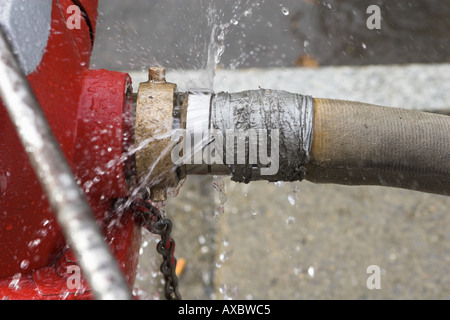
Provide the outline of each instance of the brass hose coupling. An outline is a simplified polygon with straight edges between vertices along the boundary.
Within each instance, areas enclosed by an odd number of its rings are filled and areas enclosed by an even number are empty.
[[[177,186],[179,181],[184,177],[173,163],[171,156],[171,152],[174,142],[171,141],[171,136],[174,125],[174,113],[176,113],[174,105],[176,94],[176,84],[166,82],[165,75],[165,69],[160,67],[151,67],[149,70],[149,78],[147,82],[140,83],[137,95],[135,117],[135,143],[137,150],[135,155],[136,159],[136,171],[140,185],[144,185],[150,189],[150,200],[156,202],[165,201],[167,197],[167,189],[173,187]]]

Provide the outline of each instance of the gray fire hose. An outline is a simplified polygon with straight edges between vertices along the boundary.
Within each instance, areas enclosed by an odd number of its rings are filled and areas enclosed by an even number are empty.
[[[450,116],[385,107],[347,101],[315,99],[315,119],[314,123],[315,131],[311,154],[311,160],[307,167],[308,172],[307,179],[313,182],[326,183],[336,183],[350,185],[381,185],[415,190],[446,195],[450,195]]]
[[[299,181],[303,179],[318,183],[332,183],[348,185],[376,185],[402,188],[450,196],[450,116],[346,101],[320,99],[279,91],[262,89],[237,93],[213,93],[195,91],[187,93],[187,128],[192,140],[203,131],[202,147],[203,163],[194,162],[195,156],[199,151],[194,148],[190,158],[185,159],[187,174],[229,174],[234,181],[247,183],[256,180],[279,181]],[[214,161],[205,162],[205,156],[211,152]],[[207,126],[197,124],[208,122]],[[197,110],[210,110],[205,113]],[[207,98],[199,99],[199,95]],[[216,154],[219,149],[220,157]],[[244,136],[240,138],[238,132]]]

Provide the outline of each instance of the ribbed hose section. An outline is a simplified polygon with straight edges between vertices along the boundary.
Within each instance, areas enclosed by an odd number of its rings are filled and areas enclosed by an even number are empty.
[[[307,165],[306,180],[318,183],[334,183],[348,185],[379,185],[409,189],[445,195],[450,195],[450,116],[441,115],[340,100],[314,99],[314,133],[310,161]]]

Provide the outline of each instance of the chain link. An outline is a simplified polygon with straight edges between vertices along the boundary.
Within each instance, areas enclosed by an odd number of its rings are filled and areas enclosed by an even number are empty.
[[[181,296],[178,289],[178,278],[175,271],[177,261],[174,255],[175,245],[175,241],[171,238],[172,224],[171,220],[164,217],[163,212],[151,204],[147,197],[143,197],[134,201],[132,205],[133,210],[140,216],[143,226],[152,233],[155,234],[160,235],[161,239],[158,243],[156,248],[158,253],[163,257],[163,262],[161,263],[160,270],[164,277],[165,283],[164,291],[166,299],[171,300],[181,300]]]

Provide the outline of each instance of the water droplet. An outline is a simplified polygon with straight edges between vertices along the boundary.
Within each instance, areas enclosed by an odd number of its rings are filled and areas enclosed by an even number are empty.
[[[275,185],[279,187],[283,186],[284,184],[284,182],[282,181],[281,181],[274,182]]]
[[[218,260],[215,265],[217,269],[218,268],[221,268],[225,262],[229,259],[232,253],[231,251],[227,251],[223,252],[219,255]]]
[[[19,282],[21,277],[21,273],[16,273],[13,277],[12,281],[9,283],[8,287],[11,289],[15,290],[15,291],[19,289]]]
[[[289,216],[286,220],[286,224],[294,224],[295,222],[295,217],[291,216]]]
[[[62,296],[62,300],[65,300],[69,297],[70,291],[65,291]]]
[[[34,240],[29,242],[28,244],[28,248],[31,250],[35,248],[40,244],[41,240],[42,239],[36,239]]]
[[[289,203],[293,206],[295,205],[296,201],[294,197],[295,196],[289,195],[288,198]]]
[[[290,12],[289,11],[286,7],[282,7],[281,12],[282,10],[283,15],[287,16],[287,14],[288,16]]]
[[[239,23],[236,19],[231,19],[230,22],[231,24],[236,25]]]
[[[365,49],[368,47],[366,45],[363,41],[362,46],[362,48]]]
[[[205,244],[206,242],[206,238],[202,235],[201,234],[198,238],[199,243],[201,244]]]
[[[314,267],[310,266],[308,269],[308,275],[312,278],[314,278],[315,274],[315,272]]]
[[[89,180],[85,182],[83,186],[85,189],[89,190],[92,186],[94,184],[93,181]]]
[[[206,284],[210,285],[211,280],[211,276],[209,272],[205,271],[207,272],[202,272],[201,275],[202,280],[204,284]]]
[[[106,166],[108,169],[113,167],[115,165],[115,161],[114,160],[110,160],[107,164]]]
[[[209,247],[205,245],[200,248],[202,249],[200,249],[203,254],[205,254],[209,252]]]
[[[47,233],[48,235],[48,230],[44,228],[43,229],[39,229],[37,233],[38,235],[42,237],[46,237]]]
[[[30,263],[30,261],[25,259],[25,260],[22,261],[20,265],[20,268],[24,270],[27,269]]]
[[[214,219],[217,223],[219,221],[224,211],[225,201],[226,203],[227,199],[225,191],[225,184],[223,178],[219,176],[214,176],[213,181],[213,186],[214,188],[218,193],[220,203],[216,207],[214,211]]]

